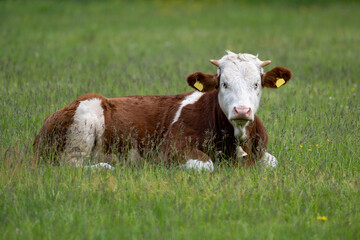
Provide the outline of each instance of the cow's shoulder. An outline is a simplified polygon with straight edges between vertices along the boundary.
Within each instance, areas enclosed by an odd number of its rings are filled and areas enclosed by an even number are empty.
[[[196,91],[186,95],[176,106],[175,114],[172,119],[170,123],[168,131],[166,135],[169,137],[177,137],[190,139],[194,142],[201,145],[207,138],[211,138],[212,135],[216,135],[217,128],[216,124],[218,120],[216,114],[215,107],[217,103],[217,96],[215,92],[210,92],[204,93]]]

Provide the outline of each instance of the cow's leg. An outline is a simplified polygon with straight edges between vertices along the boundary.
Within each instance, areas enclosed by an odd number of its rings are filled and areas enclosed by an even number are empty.
[[[98,157],[98,155],[102,150],[102,142],[101,138],[104,132],[104,117],[100,99],[95,98],[88,100],[82,101],[79,105],[74,116],[73,124],[69,128],[67,132],[67,140],[65,154],[68,164],[78,167],[82,167],[90,164],[92,159]],[[91,168],[100,167],[111,169],[111,165],[104,163],[101,163],[90,166]]]
[[[162,146],[161,158],[166,159],[168,161],[175,159],[180,160],[180,162],[185,169],[193,169],[199,171],[203,171],[201,170],[212,172],[214,171],[214,165],[211,159],[208,155],[194,147],[189,146],[199,145],[195,142],[191,142],[191,138],[186,138],[186,136],[182,135],[183,130],[181,125],[173,125],[166,134],[165,140]]]
[[[184,166],[184,168],[189,169],[194,169],[200,171],[205,170],[203,171],[213,172],[214,170],[214,166],[212,160],[210,159],[206,161],[203,161],[195,159],[189,159]]]
[[[269,167],[276,167],[278,163],[277,159],[272,155],[267,152],[265,152],[260,160],[260,161],[264,166]]]
[[[187,157],[186,161],[187,162],[183,165],[185,169],[193,169],[198,171],[202,171],[202,170],[210,172],[214,171],[214,166],[212,161],[209,156],[202,152],[202,151],[195,149],[193,150],[191,150],[189,154],[185,155]]]

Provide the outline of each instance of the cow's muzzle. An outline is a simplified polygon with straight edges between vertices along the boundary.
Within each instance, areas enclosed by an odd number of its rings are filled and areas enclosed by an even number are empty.
[[[235,121],[239,120],[252,121],[252,115],[251,108],[241,107],[234,107],[232,112],[233,114],[231,120],[235,120]]]

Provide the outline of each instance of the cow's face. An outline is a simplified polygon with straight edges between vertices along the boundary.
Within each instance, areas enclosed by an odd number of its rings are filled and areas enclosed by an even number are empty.
[[[261,87],[261,74],[264,72],[261,66],[262,62],[256,56],[248,54],[243,54],[239,55],[235,54],[229,54],[220,59],[217,64],[218,66],[218,74],[220,77],[218,98],[219,104],[222,110],[234,127],[238,126],[242,127],[250,121],[254,121],[254,116],[259,106],[262,88]]]
[[[245,128],[249,122],[254,120],[257,111],[259,106],[262,90],[263,87],[279,87],[291,79],[291,71],[287,69],[280,67],[275,68],[265,74],[263,68],[271,62],[269,61],[262,61],[256,56],[249,54],[236,54],[228,51],[228,54],[223,57],[219,60],[211,60],[212,63],[218,67],[218,72],[216,75],[197,73],[188,76],[188,81],[189,85],[200,91],[210,91],[218,88],[218,101],[221,109],[228,119],[234,128],[234,134],[240,138],[245,137]]]

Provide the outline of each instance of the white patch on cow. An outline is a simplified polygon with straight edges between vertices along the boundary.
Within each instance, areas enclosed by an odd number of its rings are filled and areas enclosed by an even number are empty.
[[[182,109],[186,106],[192,104],[196,103],[204,94],[204,93],[196,91],[187,96],[185,98],[181,103],[179,109],[178,109],[172,122],[172,124],[173,124],[178,121],[178,120],[180,117]]]
[[[73,123],[67,131],[67,136],[66,151],[73,155],[76,153],[81,153],[79,157],[86,158],[93,151],[97,152],[101,150],[102,143],[101,142],[101,136],[103,135],[105,128],[103,110],[101,103],[102,99],[94,98],[89,100],[81,101],[77,109],[73,118]],[[94,147],[95,141],[96,143],[95,150]]]
[[[228,54],[223,57],[219,60],[219,67],[218,74],[220,74],[220,84],[218,98],[219,104],[222,110],[234,128],[234,135],[241,139],[245,139],[246,135],[245,129],[249,121],[253,121],[260,102],[262,88],[261,85],[261,75],[264,71],[260,64],[264,63],[256,56],[249,54],[236,54],[228,51]],[[234,119],[234,115],[233,108],[251,108],[249,119],[244,120],[238,119]]]
[[[264,166],[269,167],[276,167],[278,163],[277,159],[272,155],[267,152],[265,152],[265,153],[261,159],[260,160],[260,161]]]
[[[190,159],[191,160],[188,160],[184,166],[187,169],[194,169],[200,171],[204,170],[209,172],[213,172],[214,171],[214,167],[213,162],[209,159],[208,161],[204,162],[203,161]]]

